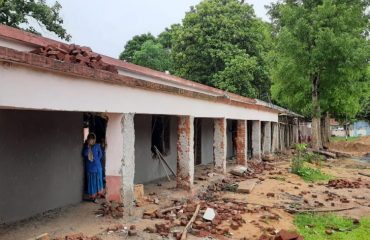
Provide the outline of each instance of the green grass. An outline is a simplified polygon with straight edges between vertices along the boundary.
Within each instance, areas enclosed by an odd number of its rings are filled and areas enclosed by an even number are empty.
[[[298,168],[297,175],[299,175],[304,181],[309,182],[315,182],[320,181],[329,180],[333,178],[332,176],[324,173],[319,169],[308,167],[301,167],[299,170]]]
[[[300,214],[296,215],[295,214],[294,223],[298,227],[298,232],[303,236],[305,240],[370,240],[370,217],[362,218],[359,225],[353,224],[352,220],[347,218],[330,214],[329,215],[311,214]],[[335,229],[331,235],[326,234],[325,231],[327,229]]]
[[[330,141],[336,142],[341,141],[346,141],[346,138],[345,137],[333,136],[335,137],[330,137]],[[348,136],[347,141],[354,141],[360,138],[358,137],[349,137]]]

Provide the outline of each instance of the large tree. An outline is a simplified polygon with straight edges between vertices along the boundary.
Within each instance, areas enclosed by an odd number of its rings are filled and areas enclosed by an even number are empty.
[[[269,99],[269,94],[270,83],[267,70],[265,64],[265,59],[266,52],[271,44],[269,26],[255,16],[252,6],[241,1],[235,0],[208,0],[203,1],[188,12],[182,22],[182,25],[178,26],[172,34],[172,53],[174,61],[174,66],[175,74],[185,78],[230,91],[242,95],[252,97],[259,97],[265,99]]]
[[[125,44],[123,52],[119,55],[119,59],[124,60],[132,63],[135,52],[141,50],[142,45],[146,42],[146,41],[151,40],[155,42],[157,41],[155,37],[150,33],[145,33],[147,34],[136,35]]]
[[[330,113],[336,115],[346,115],[353,118],[361,108],[360,100],[367,83],[363,81],[364,72],[368,63],[370,50],[368,38],[369,34],[369,17],[366,13],[366,8],[370,5],[368,0],[285,0],[272,5],[269,11],[272,19],[276,42],[276,48],[272,55],[273,64],[272,77],[273,84],[272,89],[273,98],[283,105],[312,117],[312,146],[317,149],[322,147],[321,134],[321,117]]]
[[[32,25],[32,21],[36,21],[40,26],[46,28],[48,31],[53,32],[62,39],[69,41],[71,37],[63,27],[63,20],[60,16],[60,12],[61,6],[57,1],[52,6],[48,6],[44,0],[0,0],[0,23],[13,27],[25,30],[36,34],[40,34]]]
[[[133,63],[150,68],[160,71],[170,71],[172,67],[172,63],[170,55],[168,49],[164,49],[162,45],[159,43],[152,40],[148,40],[141,46],[140,50],[134,52],[134,54],[132,60]]]

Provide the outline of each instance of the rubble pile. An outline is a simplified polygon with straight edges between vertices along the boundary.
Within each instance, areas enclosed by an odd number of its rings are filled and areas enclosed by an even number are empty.
[[[332,187],[336,189],[347,188],[360,188],[361,184],[361,179],[358,179],[358,181],[354,181],[352,182],[348,180],[342,179],[332,179],[334,180],[329,180],[328,185],[330,187]]]
[[[77,233],[79,234],[73,234],[65,236],[64,238],[62,237],[55,238],[54,240],[103,240],[99,237],[95,237],[97,236],[92,237],[88,237],[81,233]]]
[[[264,234],[261,236],[260,236],[259,240],[303,240],[304,238],[302,236],[295,232],[291,232],[284,230],[280,230],[277,234],[277,235],[273,237],[269,236],[268,236]]]
[[[101,204],[101,206],[98,211],[95,212],[96,214],[104,216],[110,216],[114,218],[122,218],[123,216],[124,208],[123,210],[123,205],[124,204],[115,202],[111,201],[113,202],[105,202]]]
[[[31,53],[39,55],[44,56],[65,62],[72,63],[81,64],[90,68],[108,71],[114,73],[119,73],[116,67],[112,65],[104,63],[102,60],[102,56],[93,52],[91,48],[85,46],[81,46],[73,44],[68,45],[64,44],[57,45],[49,45],[32,50]]]
[[[192,234],[199,237],[209,235],[230,235],[230,229],[236,230],[246,222],[242,218],[242,214],[246,213],[247,209],[244,202],[243,203],[228,199],[222,199],[224,200],[206,201],[204,200],[200,201],[200,210],[192,226]],[[156,224],[155,228],[147,228],[146,231],[153,233],[157,233],[162,236],[168,236],[172,227],[181,226],[186,226],[189,221],[192,217],[196,209],[197,204],[189,202],[189,203],[172,207],[170,210],[160,210],[150,213],[144,213],[143,218],[148,219],[153,219],[158,218],[167,220],[168,222],[161,224]]]

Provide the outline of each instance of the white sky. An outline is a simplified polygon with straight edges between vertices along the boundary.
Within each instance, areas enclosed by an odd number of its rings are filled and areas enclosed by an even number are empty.
[[[156,35],[172,24],[176,23],[180,23],[184,16],[191,6],[198,4],[201,0],[104,0],[57,0],[62,6],[61,16],[64,20],[64,26],[72,37],[71,42],[91,47],[93,51],[113,57],[117,58],[120,53],[123,49],[126,42],[136,35],[149,32]],[[253,5],[257,16],[267,21],[266,10],[264,6],[274,1],[268,0],[248,0],[244,1]],[[51,38],[58,39],[58,38],[44,31],[41,31],[43,35]],[[49,4],[56,2],[53,0],[46,0]]]

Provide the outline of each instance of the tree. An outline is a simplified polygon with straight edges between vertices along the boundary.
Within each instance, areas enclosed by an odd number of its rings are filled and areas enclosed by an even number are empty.
[[[274,99],[283,105],[312,117],[312,144],[315,149],[322,148],[321,133],[321,117],[330,113],[337,115],[346,115],[353,118],[360,109],[360,101],[364,84],[361,80],[368,61],[370,52],[368,39],[369,29],[369,21],[365,11],[369,4],[368,0],[343,0],[339,1],[327,0],[283,0],[282,2],[272,5],[269,11],[273,24],[276,47],[273,53],[273,68],[271,72],[272,82],[272,94]]]
[[[148,34],[143,34],[134,36],[132,39],[127,42],[124,48],[124,51],[119,55],[119,59],[129,61],[127,62],[132,62],[135,52],[140,50],[142,46],[146,41],[151,40],[155,42],[157,41],[155,37],[150,33],[146,33]]]
[[[269,99],[269,94],[264,94],[269,92],[270,84],[268,73],[265,64],[265,55],[271,43],[270,40],[269,26],[255,16],[252,6],[237,0],[210,0],[203,1],[188,12],[182,22],[182,25],[177,27],[173,32],[172,47],[171,51],[174,59],[174,70],[176,75],[205,84],[221,88],[239,94],[252,97],[257,96]],[[253,72],[248,72],[241,67],[246,67]],[[236,62],[241,59],[240,63]]]
[[[147,40],[149,41],[144,42],[141,47],[140,50],[134,52],[133,59],[132,57],[132,62],[136,64],[154,69],[159,71],[163,71],[170,70],[172,66],[171,67],[172,63],[169,51],[163,48],[163,46],[159,43],[157,43],[152,40]]]
[[[36,34],[41,35],[34,27],[30,26],[30,21],[34,20],[42,27],[46,28],[48,31],[53,32],[59,37],[68,41],[72,38],[63,27],[63,20],[60,16],[61,5],[57,2],[50,7],[46,4],[45,0],[0,0],[0,23],[16,28],[22,29]]]

